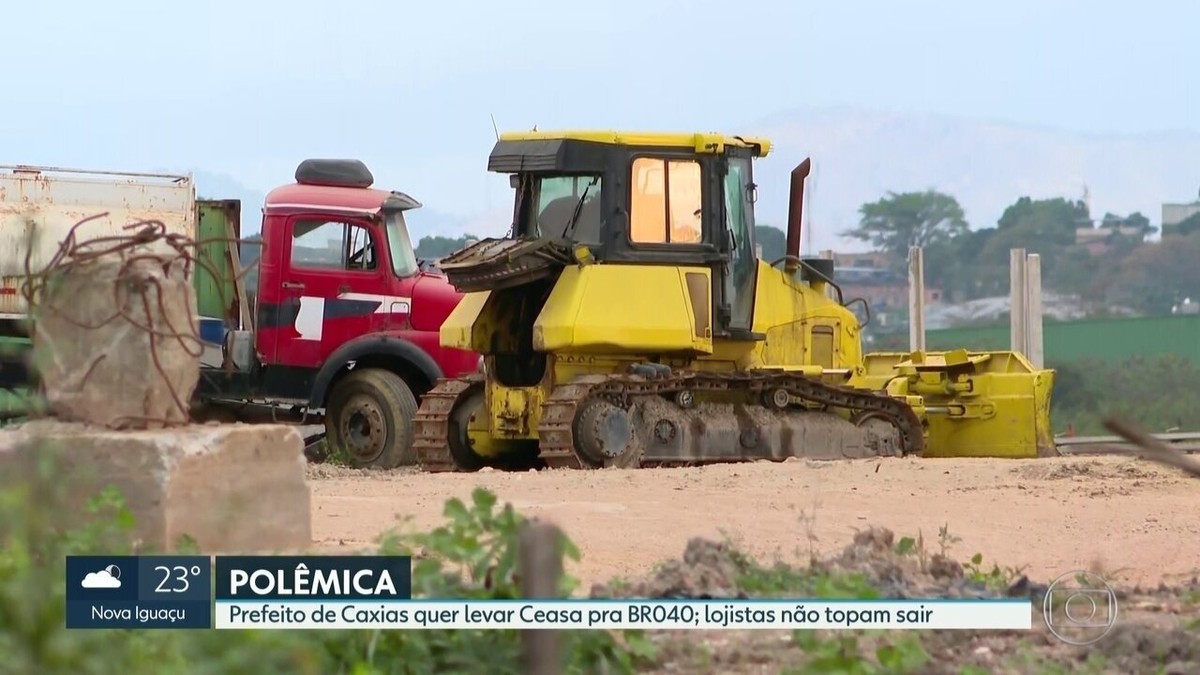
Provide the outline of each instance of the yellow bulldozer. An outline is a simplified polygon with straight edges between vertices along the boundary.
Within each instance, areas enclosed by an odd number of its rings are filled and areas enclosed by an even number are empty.
[[[509,174],[514,193],[513,223],[508,236],[481,240],[439,261],[450,282],[466,295],[441,327],[441,345],[479,352],[484,356],[479,374],[441,381],[425,395],[415,418],[414,447],[419,464],[427,471],[474,471],[486,466],[509,469],[643,467],[802,457],[828,459],[902,455],[1028,457],[1055,454],[1049,411],[1054,371],[1037,369],[1015,351],[862,354],[860,321],[835,279],[833,260],[800,257],[804,183],[811,163],[806,159],[792,171],[786,255],[775,261],[761,260],[756,252],[753,162],[770,151],[769,140],[704,133],[658,134],[605,131],[535,132],[501,134],[489,158],[489,171]]]

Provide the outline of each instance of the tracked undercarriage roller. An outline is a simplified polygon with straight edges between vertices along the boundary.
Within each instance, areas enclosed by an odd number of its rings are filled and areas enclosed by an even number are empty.
[[[791,457],[830,459],[900,456],[921,450],[923,439],[920,422],[914,412],[901,401],[883,395],[830,385],[800,376],[732,377],[696,374],[650,381],[636,376],[586,376],[569,385],[556,388],[542,406],[537,441],[527,441],[519,453],[502,445],[521,443],[488,437],[483,384],[477,377],[445,381],[430,393],[441,405],[424,405],[418,418],[417,451],[420,464],[428,471],[473,471],[486,466],[511,469],[554,467],[585,469],[685,465],[756,460],[781,460]]]
[[[520,439],[510,440],[493,438],[489,432],[484,381],[480,375],[443,381],[426,394],[415,418],[414,449],[419,464],[423,469],[433,472],[456,471],[476,471],[486,466],[511,470],[519,470],[539,467],[536,440]]]

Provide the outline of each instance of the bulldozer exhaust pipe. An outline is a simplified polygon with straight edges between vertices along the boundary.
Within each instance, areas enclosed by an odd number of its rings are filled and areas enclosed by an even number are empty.
[[[786,253],[788,257],[784,268],[790,272],[794,272],[799,266],[802,230],[803,214],[804,187],[805,181],[811,170],[811,158],[806,158],[791,171],[787,233]]]

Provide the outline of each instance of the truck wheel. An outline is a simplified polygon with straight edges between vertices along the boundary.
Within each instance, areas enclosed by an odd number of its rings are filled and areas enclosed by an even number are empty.
[[[344,451],[352,467],[389,469],[397,466],[414,464],[416,460],[412,447],[413,421],[417,411],[417,401],[404,381],[392,371],[372,368],[352,371],[336,384],[328,399],[326,414],[326,428],[329,451],[335,455]]]

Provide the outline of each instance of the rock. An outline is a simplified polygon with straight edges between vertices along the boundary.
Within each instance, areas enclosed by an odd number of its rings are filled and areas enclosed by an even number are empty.
[[[596,585],[592,587],[591,598],[623,597],[662,598],[729,598],[742,596],[737,586],[738,569],[731,550],[724,544],[696,537],[689,540],[685,549],[683,559],[666,561],[649,579],[618,588]]]
[[[0,432],[0,484],[24,484],[30,482],[42,459],[54,458],[55,479],[70,485],[71,514],[85,514],[84,503],[110,483],[120,490],[136,520],[136,535],[147,546],[160,551],[171,550],[186,534],[206,553],[231,552],[266,552],[305,549],[311,545],[310,491],[306,483],[302,438],[294,428],[284,425],[197,425],[167,430],[116,431],[51,420],[37,420]]]
[[[1022,575],[1008,587],[1005,594],[1009,597],[1031,597],[1040,590],[1040,594],[1043,598],[1046,592],[1046,587],[1038,588],[1024,575]]]
[[[197,339],[198,315],[195,289],[185,273],[185,260],[173,250],[159,244],[155,249],[145,246],[91,259],[75,259],[52,272],[36,300],[32,360],[43,384],[50,413],[63,420],[83,422],[111,428],[139,429],[156,428],[187,422],[187,405],[198,382],[202,343]]]
[[[873,549],[879,552],[888,552],[892,551],[894,544],[894,535],[892,531],[886,528],[872,526],[864,530],[857,532],[853,540],[854,544],[861,547],[865,547]]]
[[[963,570],[962,566],[959,562],[939,553],[931,555],[929,567],[929,575],[935,579],[957,579],[963,577]]]

